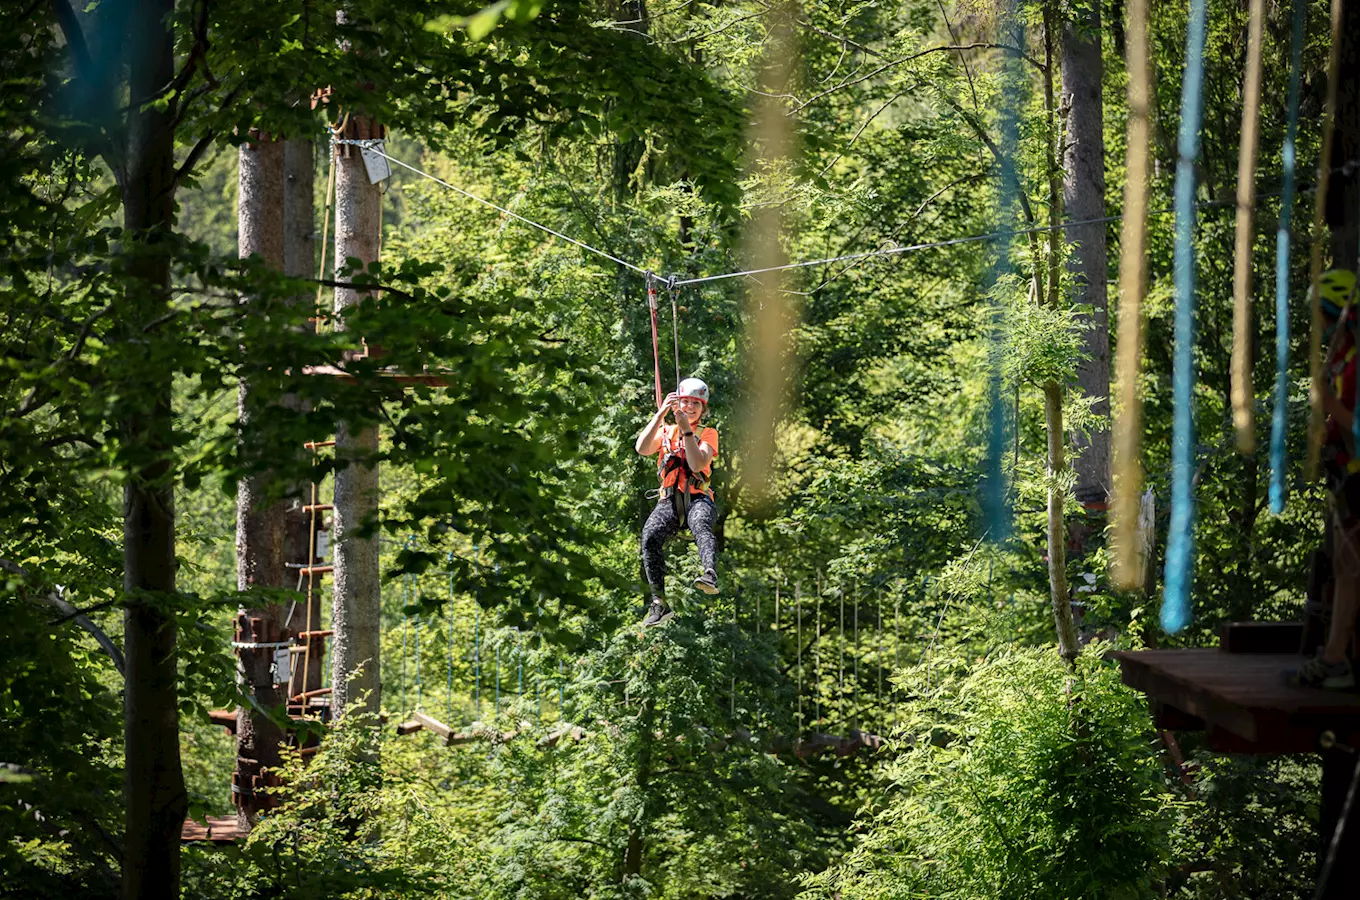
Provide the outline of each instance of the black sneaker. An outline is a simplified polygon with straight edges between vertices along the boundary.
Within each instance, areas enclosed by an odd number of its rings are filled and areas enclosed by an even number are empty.
[[[1318,648],[1316,655],[1305,660],[1301,666],[1285,671],[1285,679],[1289,685],[1297,687],[1318,688],[1330,690],[1354,690],[1356,686],[1356,679],[1349,661],[1344,659],[1336,663],[1329,663],[1324,660],[1322,649]]]
[[[702,575],[695,579],[694,587],[710,595],[715,595],[719,593],[719,589],[716,579],[716,572],[711,569],[707,569]]]
[[[647,614],[642,623],[643,628],[656,626],[662,624],[674,617],[674,613],[664,600],[658,599],[653,599]]]

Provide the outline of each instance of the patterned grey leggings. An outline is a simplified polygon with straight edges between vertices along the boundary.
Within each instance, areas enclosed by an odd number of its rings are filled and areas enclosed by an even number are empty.
[[[664,498],[659,500],[643,527],[641,542],[641,551],[644,573],[654,595],[664,596],[666,569],[663,547],[666,540],[680,533],[680,520],[670,498]],[[702,495],[692,495],[685,522],[694,536],[698,549],[702,569],[716,569],[716,539],[713,533],[713,524],[716,517],[716,506],[712,500]]]

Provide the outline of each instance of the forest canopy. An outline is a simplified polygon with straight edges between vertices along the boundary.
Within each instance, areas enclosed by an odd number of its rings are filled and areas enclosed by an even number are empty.
[[[1288,898],[1315,889],[1331,818],[1317,756],[1216,753],[1211,730],[1177,732],[1121,677],[1118,652],[1216,647],[1223,623],[1313,618],[1331,492],[1317,469],[1319,273],[1360,264],[1360,11],[1314,0],[1286,4],[907,0],[886,4],[581,0],[250,2],[243,0],[41,0],[9,10],[0,49],[0,596],[10,648],[0,656],[0,895],[18,897],[933,897]],[[643,557],[668,458],[713,428],[712,499],[666,544],[668,592]],[[675,446],[643,454],[648,421],[688,377],[705,384],[698,424],[671,415]],[[669,620],[654,629],[638,623],[659,599]]]

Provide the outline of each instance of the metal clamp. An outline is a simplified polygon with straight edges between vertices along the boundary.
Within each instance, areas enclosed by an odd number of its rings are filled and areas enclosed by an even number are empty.
[[[234,649],[251,650],[274,649],[290,647],[294,646],[294,641],[288,639],[287,641],[265,642],[244,642],[234,641],[230,644]]]

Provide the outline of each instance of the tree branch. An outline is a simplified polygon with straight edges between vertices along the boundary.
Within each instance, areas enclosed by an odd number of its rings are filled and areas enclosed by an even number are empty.
[[[63,614],[64,618],[58,621],[72,620],[80,627],[90,633],[110,657],[120,675],[125,675],[125,663],[121,648],[104,632],[89,619],[87,615],[62,598],[55,591],[39,596],[40,600]],[[0,569],[25,578],[29,577],[29,573],[25,568],[0,557]],[[113,604],[101,604],[105,606]]]
[[[399,297],[414,301],[416,298],[410,293],[397,288],[379,283],[363,284],[324,278],[322,279],[308,279],[315,283],[325,287],[353,290],[357,292],[370,292],[381,291],[393,294]]]
[[[879,59],[888,59],[885,55],[853,40],[821,28],[806,19],[800,19],[800,24],[817,34]]]
[[[64,0],[50,0],[51,8],[70,50],[79,76],[93,85],[95,78],[93,63],[78,20],[71,6]]]
[[[797,114],[813,102],[845,88],[864,82],[889,69],[937,52],[960,52],[975,49],[1001,49],[1015,53],[1042,71],[1046,70],[1043,64],[1026,54],[1023,49],[1010,45],[987,42],[976,42],[966,45],[941,45],[929,48],[901,58],[889,61],[865,74],[852,79],[848,79],[811,97],[789,113],[789,115]]]
[[[954,110],[973,130],[981,142],[987,147],[1002,170],[1003,174],[1009,176],[1025,217],[1027,224],[1033,227],[1038,225],[1027,195],[1014,169],[1006,166],[1004,156],[1000,148],[991,138],[978,120],[952,100],[944,97],[944,102]]]

